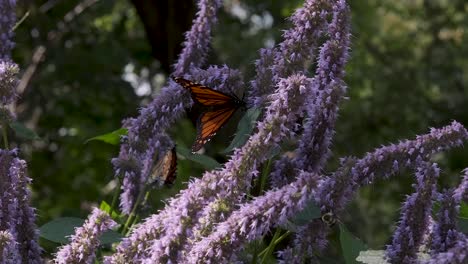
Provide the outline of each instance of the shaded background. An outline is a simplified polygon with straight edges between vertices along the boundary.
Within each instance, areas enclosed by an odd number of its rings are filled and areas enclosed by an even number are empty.
[[[137,115],[138,110],[158,94],[180,49],[183,34],[190,26],[196,7],[193,1],[96,0],[72,1],[56,0],[19,2],[18,17],[29,11],[29,15],[16,31],[14,59],[22,68],[21,96],[17,107],[18,119],[36,132],[42,140],[32,141],[16,139],[15,143],[20,146],[22,155],[28,162],[30,175],[33,179],[33,204],[38,210],[39,226],[59,216],[86,216],[91,206],[105,200],[111,203],[113,174],[110,159],[118,154],[118,147],[99,142],[84,143],[89,138],[118,129],[123,118]],[[349,86],[349,99],[343,103],[337,125],[330,172],[338,157],[351,155],[360,156],[376,147],[427,132],[429,127],[447,125],[454,119],[468,126],[468,100],[468,3],[463,0],[366,1],[351,0],[352,20],[352,45],[346,80]],[[287,18],[303,1],[243,0],[227,0],[219,15],[219,24],[215,30],[209,64],[222,64],[241,69],[247,81],[254,75],[253,64],[261,47],[272,46],[281,39],[281,30],[288,27]],[[342,220],[354,234],[361,238],[372,248],[381,248],[390,238],[404,195],[412,193],[412,177],[409,173],[362,189],[358,199],[350,205]],[[439,187],[449,187],[458,183],[460,171],[468,164],[468,150],[459,149],[435,157],[442,169]],[[189,176],[200,176],[204,168],[187,160],[179,160],[178,182],[173,188],[160,190],[155,196],[155,200],[177,193]],[[207,147],[207,154],[222,162],[225,157],[219,152],[226,147],[234,132],[235,124],[229,124]],[[190,146],[195,136],[193,124],[188,119],[180,122],[173,128],[177,145]]]

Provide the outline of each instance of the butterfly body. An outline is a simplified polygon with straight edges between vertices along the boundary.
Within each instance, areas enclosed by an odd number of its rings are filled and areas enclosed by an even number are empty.
[[[233,116],[237,109],[241,108],[245,108],[246,103],[235,96],[214,90],[206,86],[187,80],[183,78],[175,77],[174,80],[176,82],[186,89],[189,90],[193,101],[204,108],[204,110],[197,120],[197,136],[192,148],[192,152],[196,152],[215,136],[218,130]]]

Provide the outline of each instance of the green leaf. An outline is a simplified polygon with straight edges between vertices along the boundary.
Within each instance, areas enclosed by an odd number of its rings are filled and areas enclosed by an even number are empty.
[[[64,217],[55,219],[45,224],[39,228],[40,232],[40,237],[44,238],[53,242],[65,244],[69,243],[69,237],[75,233],[75,228],[82,226],[84,224],[85,220],[79,218],[71,217]],[[105,232],[101,238],[101,244],[108,244],[120,241],[122,237],[120,234],[112,230],[108,230],[110,231]]]
[[[463,218],[468,218],[468,204],[464,202],[461,202],[460,207],[460,211],[459,216]]]
[[[295,216],[292,220],[292,223],[299,226],[304,225],[310,222],[311,220],[316,219],[321,217],[321,213],[320,208],[312,201],[307,204],[305,208],[297,214]]]
[[[351,264],[360,263],[356,260],[359,255],[361,251],[363,251],[367,250],[367,246],[360,240],[351,234],[346,228],[343,224],[339,224],[340,230],[340,238],[341,246],[343,254],[345,261],[346,264]]]
[[[257,120],[261,112],[261,108],[249,108],[239,122],[238,125],[236,134],[230,145],[226,149],[221,152],[226,153],[230,152],[236,148],[243,146],[248,139],[254,128]]]
[[[221,166],[217,161],[212,158],[205,155],[191,153],[191,151],[185,147],[177,146],[176,148],[176,152],[181,156],[187,159],[195,162],[200,164],[205,168],[210,170],[213,169],[217,168]]]
[[[114,243],[120,242],[122,240],[123,236],[119,233],[113,230],[108,230],[101,236],[100,240],[102,245],[108,245]]]
[[[127,135],[128,133],[128,129],[124,128],[120,128],[120,129],[113,131],[109,133],[97,136],[89,139],[85,141],[85,144],[89,142],[90,141],[96,140],[98,141],[102,141],[109,144],[114,145],[118,145],[120,142],[121,137]]]
[[[34,131],[28,128],[21,123],[17,122],[14,122],[10,123],[10,126],[14,131],[17,136],[23,138],[23,139],[34,140],[39,140],[40,138]]]
[[[100,208],[103,211],[109,214],[110,212],[111,206],[105,201],[101,201]],[[113,219],[117,219],[121,217],[119,213],[115,211],[117,210],[116,209],[115,207],[112,213],[112,217]]]

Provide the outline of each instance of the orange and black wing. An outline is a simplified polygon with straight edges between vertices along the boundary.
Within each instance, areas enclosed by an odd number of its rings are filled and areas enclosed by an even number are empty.
[[[227,94],[212,89],[206,86],[178,77],[173,77],[174,81],[176,82],[186,89],[190,90],[191,96],[194,101],[206,107],[214,107],[224,105],[234,101],[236,99],[231,96]]]
[[[151,171],[150,179],[149,180],[150,184],[157,182],[162,183],[166,185],[172,185],[176,179],[177,161],[177,157],[175,147],[174,147],[165,154],[153,167]]]
[[[164,184],[168,185],[172,185],[175,181],[176,180],[177,162],[176,148],[174,147],[168,152],[164,158],[162,172],[162,180],[164,180]]]
[[[197,123],[197,136],[195,141],[192,147],[192,152],[195,152],[201,149],[212,137],[216,135],[217,131],[230,119],[235,112],[239,106],[233,104],[229,104],[224,107],[213,110],[207,111],[202,113]]]

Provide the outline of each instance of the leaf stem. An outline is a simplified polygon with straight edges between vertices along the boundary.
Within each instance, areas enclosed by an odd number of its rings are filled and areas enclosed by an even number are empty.
[[[118,197],[120,193],[121,183],[120,179],[117,178],[117,186],[115,188],[112,201],[111,206],[109,213],[109,214],[112,218],[112,213],[114,212],[115,208],[118,198]]]
[[[7,127],[6,122],[3,122],[2,125],[2,135],[5,149],[9,149],[8,137],[7,133],[8,131]]]
[[[125,235],[127,232],[133,219],[136,215],[137,210],[138,206],[141,201],[144,193],[146,197],[146,193],[144,189],[142,192],[140,192],[134,205],[132,209],[122,230],[122,234]]]
[[[267,257],[270,256],[273,251],[275,247],[275,242],[276,238],[277,240],[280,235],[281,231],[280,229],[276,229],[275,233],[270,243],[266,249],[261,252],[263,252],[265,252],[262,258],[261,263],[261,264],[266,263]],[[261,253],[258,255],[263,254]]]

